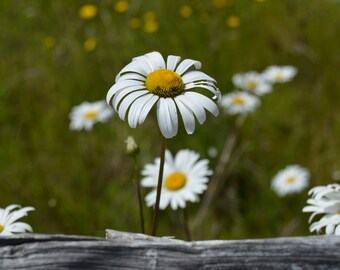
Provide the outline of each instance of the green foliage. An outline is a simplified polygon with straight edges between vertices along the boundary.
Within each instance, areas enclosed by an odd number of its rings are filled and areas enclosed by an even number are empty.
[[[113,6],[117,1],[91,1],[99,8],[96,17],[84,20],[77,13],[85,1],[34,1],[2,0],[0,4],[0,50],[1,54],[0,69],[0,173],[1,187],[0,206],[4,207],[11,203],[34,206],[36,210],[26,220],[38,233],[69,233],[89,235],[103,235],[105,228],[138,232],[139,227],[137,198],[133,182],[133,161],[126,155],[124,139],[132,134],[141,148],[142,165],[159,155],[160,136],[153,111],[144,124],[133,130],[116,116],[108,124],[97,124],[91,132],[69,130],[69,113],[74,106],[86,101],[103,100],[117,73],[134,57],[156,49],[164,55],[173,54],[202,61],[202,70],[216,79],[223,95],[233,90],[231,77],[234,73],[252,70],[261,71],[270,65],[292,65],[298,68],[298,76],[291,82],[275,86],[273,92],[263,97],[261,108],[248,118],[241,132],[239,146],[243,149],[239,158],[232,163],[229,175],[199,229],[202,239],[222,239],[268,237],[309,234],[306,215],[301,212],[307,197],[306,192],[280,199],[270,188],[270,181],[277,171],[289,164],[299,164],[309,169],[312,175],[311,186],[333,182],[332,171],[340,169],[339,146],[340,84],[338,78],[340,60],[338,26],[340,22],[340,2],[327,0],[226,1],[226,5],[219,8],[212,3],[225,1],[147,1],[130,0],[128,12],[116,13]],[[198,125],[194,135],[187,136],[182,126],[178,135],[167,143],[172,152],[182,148],[193,149],[206,158],[210,145],[221,149],[232,127],[235,118],[221,114],[217,119],[210,115],[202,126]],[[160,216],[159,234],[183,237],[180,213],[165,209]],[[158,31],[148,34],[144,29],[146,12],[155,12]],[[192,7],[192,15],[186,18],[181,17],[178,11],[183,4]],[[238,16],[241,24],[235,28],[228,27],[226,21],[229,16]],[[96,40],[96,48],[84,49],[84,43],[89,37]],[[189,208],[190,218],[194,217],[200,204],[192,204]],[[137,18],[137,29],[131,29],[131,18]],[[151,209],[147,209],[147,224],[150,228]],[[209,167],[214,168],[217,159],[212,159]]]

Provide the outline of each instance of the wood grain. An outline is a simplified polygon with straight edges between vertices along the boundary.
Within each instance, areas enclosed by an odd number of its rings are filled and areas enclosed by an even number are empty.
[[[166,237],[161,238],[144,235],[107,230],[107,239],[82,236],[54,235],[27,234],[0,238],[0,269],[42,269],[46,270],[53,269],[340,269],[340,237],[332,236],[289,237],[283,238],[244,240],[215,241],[201,241],[187,242]]]

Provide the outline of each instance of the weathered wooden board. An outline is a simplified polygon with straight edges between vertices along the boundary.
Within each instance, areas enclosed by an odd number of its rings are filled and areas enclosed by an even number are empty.
[[[340,237],[332,236],[318,236],[229,241],[203,241],[187,242],[173,239],[152,237],[139,234],[126,233],[108,230],[107,235],[108,239],[79,236],[29,234],[0,238],[0,269],[42,269],[46,270],[53,269],[262,269],[340,269]]]

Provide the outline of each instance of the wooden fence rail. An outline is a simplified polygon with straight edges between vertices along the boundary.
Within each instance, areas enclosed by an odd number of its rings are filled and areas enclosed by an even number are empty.
[[[219,241],[221,240],[188,242],[167,238],[160,238],[137,234],[107,230],[107,239],[81,236],[54,235],[27,234],[0,238],[0,269],[41,269],[45,270],[56,269],[166,269],[275,269],[340,269],[340,237],[334,236],[317,236],[264,239]]]

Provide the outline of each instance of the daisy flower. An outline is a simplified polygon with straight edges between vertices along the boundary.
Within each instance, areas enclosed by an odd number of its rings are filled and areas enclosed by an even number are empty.
[[[278,172],[274,177],[272,181],[272,188],[280,197],[284,196],[288,194],[297,193],[308,187],[310,174],[307,169],[303,168],[298,165],[290,165],[283,169]]]
[[[195,117],[201,125],[206,119],[206,110],[216,116],[219,112],[216,103],[206,96],[196,91],[200,88],[207,90],[213,93],[214,97],[219,101],[220,97],[220,92],[215,85],[216,81],[212,78],[204,73],[194,69],[200,69],[202,63],[190,59],[186,59],[181,62],[181,57],[172,55],[168,56],[166,62],[160,53],[156,52],[152,52],[135,58],[126,66],[120,71],[116,78],[115,83],[110,89],[107,94],[107,101],[118,113],[120,118],[124,120],[127,114],[129,126],[134,128],[139,124],[143,123],[152,108],[156,103],[158,124],[161,131],[165,138],[170,138],[175,136],[178,131],[178,113],[181,115],[185,129],[188,134],[192,134],[195,129]]]
[[[262,74],[263,76],[268,82],[273,83],[282,83],[290,81],[297,73],[297,69],[295,67],[291,66],[275,66],[275,65],[267,68]]]
[[[92,129],[93,125],[98,122],[106,122],[113,114],[113,110],[103,101],[99,101],[91,103],[89,102],[84,102],[78,106],[74,106],[69,116],[71,121],[70,124],[70,130],[79,130],[84,129],[88,131]]]
[[[240,73],[233,75],[232,80],[235,86],[243,90],[245,90],[257,95],[262,95],[271,92],[272,89],[271,84],[268,83],[260,73],[253,71],[252,71],[244,73]]]
[[[312,197],[307,200],[308,206],[304,207],[302,211],[305,212],[313,212],[309,219],[309,223],[313,220],[316,215],[322,214],[324,215],[320,220],[315,222],[311,224],[310,228],[310,232],[319,232],[324,226],[326,234],[330,235],[331,234],[340,235],[340,184],[331,184],[326,186],[318,186],[311,189],[308,194]]]
[[[27,231],[32,233],[32,227],[28,224],[21,222],[15,222],[19,219],[27,215],[28,210],[29,211],[36,210],[32,207],[27,207],[21,208],[20,207],[20,205],[12,204],[3,209],[4,208],[0,208],[0,236],[3,235],[12,235],[15,233],[23,233]],[[19,208],[21,209],[19,209],[15,210],[13,209]]]
[[[169,150],[166,150],[165,157],[165,161],[162,186],[162,190],[160,202],[160,209],[165,209],[169,204],[175,211],[178,207],[185,208],[186,206],[186,201],[196,202],[199,200],[198,195],[203,193],[207,188],[208,176],[212,175],[212,171],[208,167],[209,160],[205,159],[199,160],[199,154],[189,150],[180,150],[175,157],[172,156]],[[156,158],[154,164],[146,164],[142,172],[143,179],[141,181],[141,185],[144,187],[151,187],[155,189],[146,196],[145,200],[148,206],[154,206],[156,199],[156,190],[158,179],[158,174],[160,163],[160,159]]]
[[[239,91],[235,91],[230,93],[223,96],[222,95],[221,103],[220,103],[226,113],[233,115],[238,114],[246,114],[253,111],[260,105],[260,101],[258,97],[250,94],[246,92]]]

